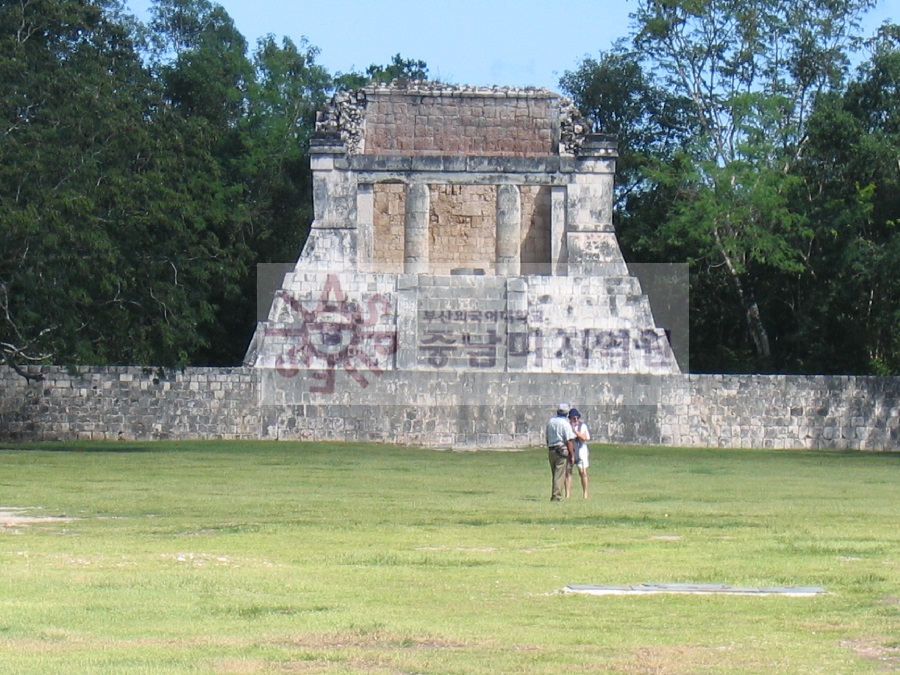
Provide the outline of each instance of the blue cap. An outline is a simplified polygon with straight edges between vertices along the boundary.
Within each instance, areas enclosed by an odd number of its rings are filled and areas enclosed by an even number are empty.
[[[571,408],[568,413],[568,417],[580,417],[580,414],[577,408]]]

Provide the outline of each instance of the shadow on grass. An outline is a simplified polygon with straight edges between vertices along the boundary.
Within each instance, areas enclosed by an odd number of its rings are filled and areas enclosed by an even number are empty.
[[[0,444],[0,451],[43,452],[109,454],[148,453],[157,453],[172,452],[164,446],[156,446],[152,443],[133,445],[124,444],[120,445],[107,444],[97,445],[63,443],[59,444],[33,444],[29,443],[20,445],[14,444]]]

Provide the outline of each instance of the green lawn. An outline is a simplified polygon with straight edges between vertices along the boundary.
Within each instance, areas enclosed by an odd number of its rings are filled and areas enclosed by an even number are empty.
[[[162,442],[0,445],[0,552],[0,673],[282,673],[467,674],[524,673],[880,673],[900,670],[900,454],[681,449],[592,446],[592,499],[549,503],[550,473],[545,451],[457,453],[365,444]],[[810,598],[671,595],[593,597],[559,592],[568,584],[636,584],[701,581],[739,586],[822,586],[829,594]]]

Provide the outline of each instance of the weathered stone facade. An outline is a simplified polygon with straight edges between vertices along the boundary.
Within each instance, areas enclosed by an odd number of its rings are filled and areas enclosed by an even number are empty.
[[[559,108],[555,99],[542,90],[528,90],[452,88],[441,85],[417,85],[414,96],[407,95],[406,91],[383,86],[368,95],[365,113],[365,142],[362,151],[366,154],[381,155],[442,155],[520,157],[545,156],[559,140]]]
[[[129,367],[81,369],[77,374],[58,367],[30,367],[32,375],[43,375],[43,381],[27,381],[8,368],[0,367],[0,441],[93,439],[98,440],[221,439],[372,441],[467,449],[532,447],[542,445],[543,427],[556,402],[558,392],[572,392],[598,443],[655,444],[692,447],[900,450],[900,378],[830,376],[695,375],[647,376],[555,374],[522,374],[512,378],[503,373],[480,372],[422,373],[416,402],[409,401],[406,378],[396,371],[375,379],[370,387],[325,397],[310,390],[324,383],[308,371],[297,374],[305,386],[265,393],[274,378],[269,371],[248,368],[165,371]],[[280,406],[260,405],[265,396],[284,396]],[[475,403],[479,389],[487,394],[488,404]]]
[[[267,319],[257,330],[244,363],[282,377],[279,393],[296,385],[300,371],[316,371],[327,394],[352,393],[389,371],[406,372],[410,397],[422,389],[417,373],[489,372],[670,374],[680,372],[664,329],[656,326],[646,297],[624,263],[611,223],[616,144],[611,138],[587,135],[583,122],[567,101],[543,89],[484,89],[416,83],[405,87],[381,86],[338,96],[323,116],[311,149],[315,206],[311,235],[293,271],[286,275]]]
[[[487,274],[496,275],[496,256],[497,239],[495,223],[497,207],[497,187],[492,185],[431,185],[429,189],[429,273],[448,276],[454,269],[467,268],[481,269]],[[371,261],[366,267],[368,271],[397,274],[404,273],[405,218],[407,189],[403,183],[379,183],[372,187],[373,212],[372,225]],[[551,223],[551,190],[549,186],[525,185],[519,187],[521,218],[518,240],[520,268],[529,274],[550,275],[551,267],[547,247],[552,238]]]

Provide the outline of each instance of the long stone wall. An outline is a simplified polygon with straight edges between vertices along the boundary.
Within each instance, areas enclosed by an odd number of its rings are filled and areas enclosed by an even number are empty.
[[[260,408],[255,404],[258,378],[249,368],[217,369],[196,368],[183,371],[163,371],[156,369],[129,367],[83,368],[73,373],[66,368],[46,366],[28,369],[31,374],[43,376],[40,381],[28,381],[8,368],[0,367],[0,438],[7,440],[126,439],[259,438]]]
[[[245,368],[166,371],[129,367],[92,368],[71,372],[63,368],[46,366],[29,370],[44,379],[27,381],[8,368],[0,368],[0,441],[96,439],[101,440],[202,439],[345,440],[412,444],[433,447],[504,448],[542,445],[543,426],[558,400],[567,400],[581,408],[597,443],[652,444],[708,447],[900,450],[900,378],[731,375],[596,375],[480,372],[402,373],[387,370],[364,387],[343,388],[330,393],[316,392],[317,372],[308,370],[286,379],[273,370]]]

